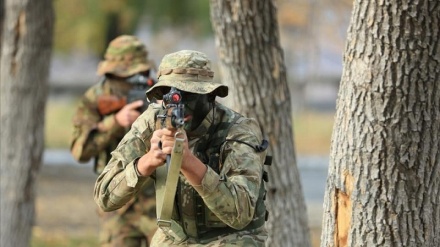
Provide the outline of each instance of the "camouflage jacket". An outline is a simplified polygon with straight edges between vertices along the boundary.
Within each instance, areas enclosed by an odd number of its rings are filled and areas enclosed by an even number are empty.
[[[115,113],[105,115],[101,115],[98,110],[98,99],[104,95],[113,95],[119,97],[125,97],[130,89],[130,86],[121,81],[112,79],[103,79],[101,82],[89,88],[83,96],[80,101],[73,119],[73,123],[74,131],[70,149],[73,156],[78,162],[88,162],[90,159],[95,158],[95,169],[97,173],[100,173],[110,159],[110,152],[114,150],[121,139],[128,130],[118,124],[115,119]]]
[[[223,222],[230,227],[237,230],[244,229],[250,222],[258,220],[261,214],[256,214],[257,201],[261,200],[262,194],[260,190],[262,184],[263,164],[266,152],[258,153],[247,145],[237,142],[226,142],[222,148],[224,160],[218,174],[210,165],[200,185],[195,188],[206,206]],[[112,154],[112,158],[96,182],[94,195],[96,203],[104,210],[114,210],[122,206],[132,198],[153,177],[142,177],[137,175],[134,163],[150,149],[150,140],[155,128],[155,121],[158,110],[150,106],[136,121]],[[234,124],[229,130],[227,139],[234,139],[249,143],[255,146],[260,144],[262,140],[261,129],[254,119],[243,118],[245,119]],[[197,130],[193,132],[189,140],[190,149],[194,152],[194,147],[197,143],[207,132],[211,124],[218,124],[224,122],[230,122],[231,110],[217,103],[215,108],[207,116]],[[249,231],[239,231],[214,238],[213,242],[221,240],[221,244],[230,243],[238,243],[234,236],[250,235],[243,244],[249,241],[255,245],[263,245],[267,235],[263,226]],[[173,241],[164,235],[162,231],[158,230],[153,240],[153,244],[169,244]],[[196,240],[190,238],[186,243],[201,243]],[[181,183],[187,183],[186,179],[181,175]]]

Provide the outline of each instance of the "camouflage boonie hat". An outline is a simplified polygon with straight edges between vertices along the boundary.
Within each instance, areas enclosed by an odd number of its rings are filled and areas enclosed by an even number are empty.
[[[207,94],[212,93],[217,96],[224,97],[228,95],[228,87],[213,81],[214,72],[211,69],[210,61],[204,53],[190,50],[183,50],[178,52],[172,53],[164,56],[158,70],[158,82],[146,92],[148,99],[152,100],[154,98],[160,100],[170,87],[174,87],[180,90],[187,92],[201,94]]]
[[[151,62],[147,61],[148,52],[144,44],[137,38],[133,36],[127,35],[121,35],[110,42],[105,54],[105,60],[101,61],[98,66],[97,73],[98,75],[111,74],[122,77],[127,77],[135,74],[140,72],[149,70],[151,66]]]

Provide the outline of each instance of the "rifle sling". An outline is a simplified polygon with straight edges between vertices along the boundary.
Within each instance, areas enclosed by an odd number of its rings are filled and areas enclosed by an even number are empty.
[[[177,185],[179,178],[183,155],[183,147],[184,139],[176,137],[175,142],[169,163],[156,169],[156,180],[157,218],[158,216],[157,225],[167,234],[172,234],[176,241],[184,241],[187,237],[182,228],[175,222],[171,219],[176,195]]]

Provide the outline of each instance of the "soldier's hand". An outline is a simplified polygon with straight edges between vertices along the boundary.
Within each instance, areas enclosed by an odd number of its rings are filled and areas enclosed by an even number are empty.
[[[133,102],[126,105],[117,113],[116,112],[115,118],[118,124],[123,127],[130,127],[140,114],[138,110],[136,109],[140,107],[144,104],[142,100],[138,100]]]
[[[166,159],[167,153],[163,151],[164,146],[162,142],[162,137],[164,137],[164,132],[170,131],[165,129],[160,129],[155,131],[154,131],[152,136],[150,140],[151,146],[150,150],[144,155],[139,159],[137,167],[138,170],[141,175],[146,176],[151,175],[158,166],[164,165]],[[164,149],[168,150],[169,143],[167,141]]]
[[[176,138],[176,134],[177,130],[174,128],[164,128],[160,130],[161,132],[161,145],[162,151],[166,154],[171,154],[173,149]],[[188,149],[187,137],[185,132],[180,130],[179,129],[180,132],[177,137],[179,138],[183,138],[184,140],[184,144],[183,148],[184,150]]]

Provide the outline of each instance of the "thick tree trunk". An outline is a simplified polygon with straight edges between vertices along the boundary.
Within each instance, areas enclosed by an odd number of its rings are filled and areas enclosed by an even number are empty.
[[[283,52],[280,45],[276,11],[274,4],[271,0],[255,0],[251,1],[237,0],[229,1],[211,0],[211,19],[215,33],[223,81],[231,86],[230,94],[233,95],[236,110],[247,116],[256,118],[262,127],[263,132],[269,140],[274,160],[269,170],[269,180],[267,204],[270,212],[267,225],[269,232],[268,246],[310,246],[310,241],[306,210],[296,162],[292,129],[291,101],[287,83]]]
[[[324,214],[321,246],[410,246],[419,247],[423,246],[436,247],[440,246],[440,81],[440,2],[436,0],[414,1],[364,1],[356,0],[354,7],[344,59],[344,70],[339,93],[332,142],[329,174],[324,205]]]
[[[0,78],[1,82],[1,152],[0,191],[1,195],[0,206],[1,215],[0,220],[0,246],[7,247],[28,246],[30,239],[34,216],[35,179],[40,165],[44,144],[44,127],[45,103],[47,96],[48,86],[47,82],[52,44],[53,24],[52,0],[5,0],[5,18],[3,23]]]
[[[0,0],[0,52],[1,50],[1,46],[3,37],[2,32],[5,15],[5,2],[4,0]],[[0,54],[1,56],[1,51]]]

